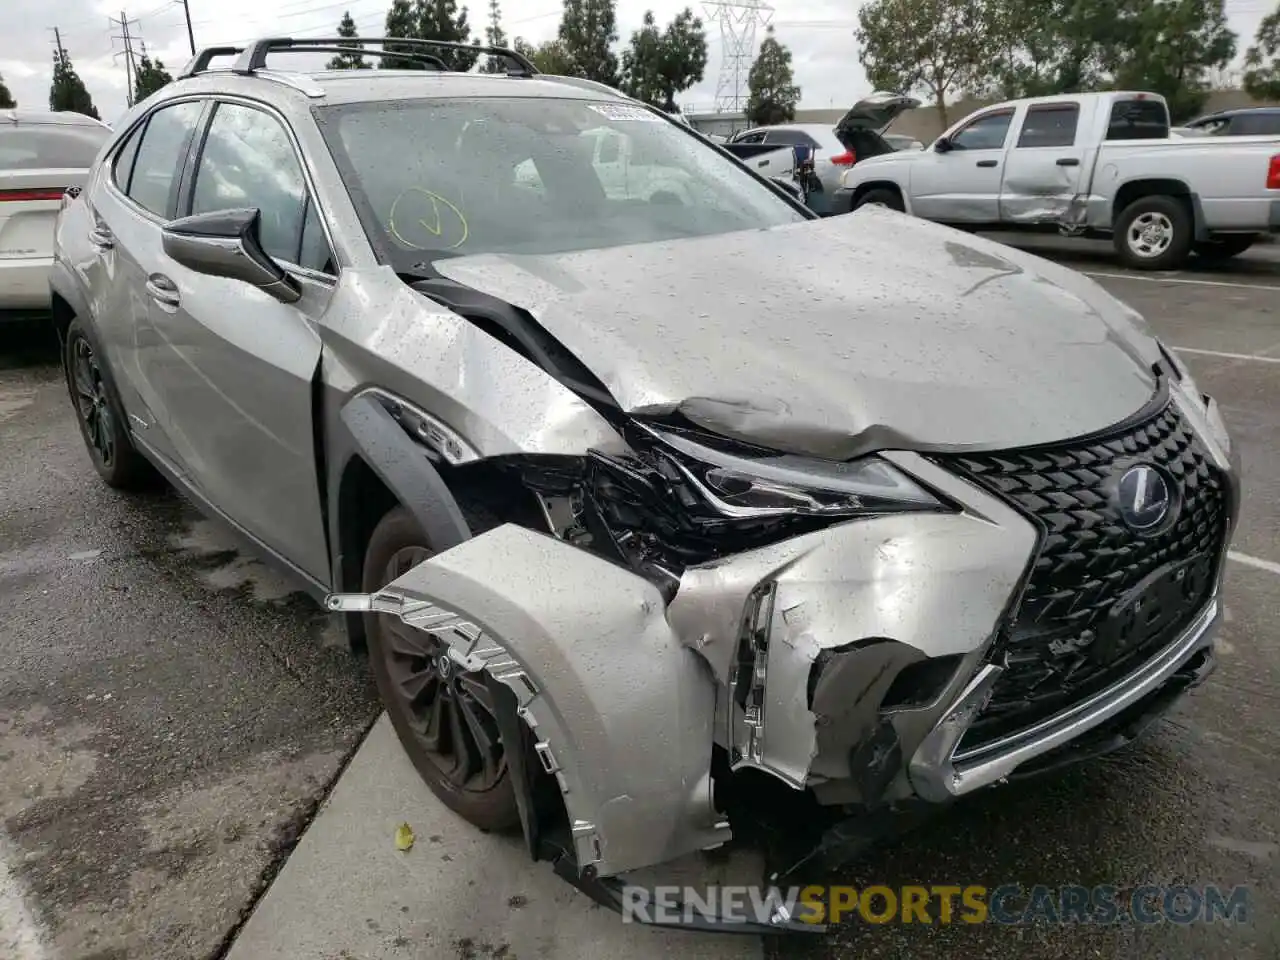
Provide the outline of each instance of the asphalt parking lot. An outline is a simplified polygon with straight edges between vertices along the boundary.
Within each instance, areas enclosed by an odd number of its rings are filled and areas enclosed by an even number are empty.
[[[220,956],[235,928],[273,876],[378,713],[371,680],[325,616],[171,494],[128,499],[99,484],[81,447],[52,348],[40,330],[0,330],[0,957],[36,960],[194,960]],[[1230,570],[1218,671],[1144,742],[1122,754],[1021,786],[993,790],[824,881],[857,885],[1112,885],[1124,889],[1150,884],[1249,886],[1247,923],[1148,926],[848,924],[823,937],[768,941],[765,954],[785,960],[1148,957],[1166,960],[1258,960],[1280,956],[1280,755],[1272,733],[1279,724],[1280,612],[1280,246],[1265,247],[1223,267],[1158,276],[1125,274],[1100,248],[1047,240],[1028,245],[1086,272],[1138,309],[1182,355],[1203,389],[1218,398],[1243,458],[1245,501]],[[471,946],[403,943],[393,957],[491,956]]]

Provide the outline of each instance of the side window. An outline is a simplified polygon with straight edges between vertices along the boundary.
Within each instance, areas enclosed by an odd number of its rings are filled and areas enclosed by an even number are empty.
[[[735,138],[733,142],[740,143],[747,143],[752,144],[763,143],[765,139],[765,132],[754,132],[745,134],[739,137]]]
[[[1165,139],[1171,134],[1167,107],[1159,101],[1148,99],[1127,99],[1115,101],[1112,106],[1106,138],[1108,140]]]
[[[1068,147],[1074,145],[1079,117],[1079,105],[1074,103],[1062,103],[1032,106],[1028,109],[1017,144],[1018,148],[1051,147]]]
[[[130,178],[146,124],[144,121],[129,136],[123,146],[117,153],[112,168],[112,177],[115,184],[123,193],[128,194]]]
[[[204,106],[202,101],[188,101],[162,108],[151,115],[142,133],[129,183],[128,196],[144,208],[160,217],[168,217],[172,202],[175,198],[178,174],[186,158],[187,150]]]
[[[1280,135],[1280,112],[1272,113],[1255,113],[1239,114],[1232,118],[1230,134],[1240,136],[1269,135]]]
[[[230,209],[253,207],[260,210],[260,233],[264,249],[271,257],[296,264],[302,255],[308,198],[302,169],[292,144],[280,122],[261,110],[233,103],[220,103],[214,113],[195,173],[191,211],[192,215]]]
[[[313,201],[308,198],[304,217],[301,237],[300,252],[296,261],[299,266],[322,273],[335,274],[336,270],[332,260],[328,243],[321,225],[319,211]]]
[[[793,130],[774,130],[768,132],[765,137],[765,142],[804,146],[811,148],[819,147],[815,140],[803,131]]]
[[[952,150],[962,150],[999,149],[1003,147],[1013,115],[1013,110],[983,115],[974,120],[951,138]]]

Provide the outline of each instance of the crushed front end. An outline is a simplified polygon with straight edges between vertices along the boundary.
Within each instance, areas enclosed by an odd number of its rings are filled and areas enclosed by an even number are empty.
[[[566,839],[557,869],[592,883],[722,844],[732,836],[713,782],[753,768],[827,808],[868,819],[902,801],[936,805],[994,783],[1123,741],[1212,668],[1211,636],[1221,613],[1219,584],[1238,505],[1237,473],[1218,411],[1172,361],[1151,404],[1128,420],[1092,437],[1012,450],[946,454],[888,451],[844,464],[785,455],[710,436],[688,423],[629,422],[626,454],[593,452],[583,458],[515,458],[506,466],[539,506],[545,530],[503,524],[427,561],[371,598],[333,598],[335,610],[375,604],[445,638],[454,661],[506,688],[535,759],[564,804]],[[530,803],[521,806],[532,852],[540,830]]]

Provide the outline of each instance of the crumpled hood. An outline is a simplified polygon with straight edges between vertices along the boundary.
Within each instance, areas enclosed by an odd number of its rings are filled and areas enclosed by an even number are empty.
[[[1042,258],[874,206],[848,215],[764,230],[551,255],[481,255],[438,261],[437,270],[453,279],[525,309],[599,377],[624,410],[638,414],[678,412],[711,431],[791,452],[843,460],[875,449],[955,451],[1019,446],[1065,439],[1102,429],[1139,410],[1153,395],[1159,349],[1138,315],[1085,277]]]

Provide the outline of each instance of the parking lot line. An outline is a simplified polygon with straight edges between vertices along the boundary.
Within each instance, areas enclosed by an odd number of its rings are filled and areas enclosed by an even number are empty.
[[[1259,569],[1280,576],[1280,563],[1255,557],[1235,551],[1228,551],[1228,558],[1239,563]]]
[[[1280,289],[1280,285],[1272,284],[1259,284],[1224,281],[1215,281],[1160,275],[1150,276],[1146,275],[1088,271],[1082,271],[1085,275],[1095,278],[1161,283],[1167,283],[1243,289],[1248,290],[1275,291]]]
[[[1280,357],[1272,357],[1254,354],[1243,354],[1177,346],[1172,347],[1176,352],[1207,356],[1226,359],[1263,362],[1268,363],[1280,363]]]

